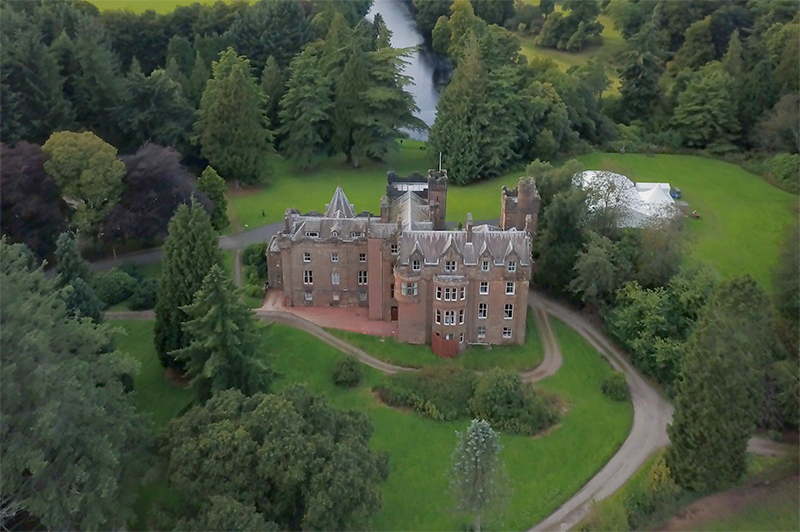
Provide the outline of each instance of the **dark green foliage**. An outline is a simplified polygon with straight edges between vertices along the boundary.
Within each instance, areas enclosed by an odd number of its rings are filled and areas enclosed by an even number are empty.
[[[620,119],[625,122],[637,119],[641,120],[649,118],[660,95],[659,78],[663,69],[659,55],[660,54],[652,26],[645,24],[637,35],[629,41],[630,49],[624,59],[624,65],[620,73],[621,84]]]
[[[541,219],[539,235],[534,245],[534,254],[538,259],[538,268],[535,278],[535,282],[557,293],[566,293],[570,284],[577,274],[573,268],[583,245],[583,235],[586,223],[586,193],[575,187],[555,195],[550,205],[544,209],[544,213]]]
[[[182,325],[189,319],[182,307],[191,304],[195,295],[213,265],[220,264],[221,259],[217,241],[217,235],[212,226],[209,217],[200,204],[193,200],[190,205],[181,205],[169,225],[167,238],[162,249],[164,253],[163,265],[159,281],[156,306],[155,340],[156,350],[163,365],[180,367],[179,363],[168,353],[187,346],[188,340],[184,333]]]
[[[274,57],[277,63],[283,68],[287,67],[292,59],[303,47],[309,39],[309,25],[302,7],[297,0],[261,0],[248,9],[242,10],[237,16],[230,28],[237,52],[249,58],[259,75],[270,56]]]
[[[187,77],[191,74],[194,64],[195,58],[195,54],[192,43],[185,37],[179,35],[175,35],[170,38],[166,51],[167,64],[173,59],[180,73]]]
[[[231,48],[227,48],[213,64],[213,77],[208,82],[202,97],[195,127],[202,154],[216,170],[228,179],[248,183],[256,183],[271,174],[271,168],[267,165],[266,156],[271,153],[273,136],[265,112],[265,97],[252,74],[249,59],[239,55]]]
[[[548,17],[536,42],[540,46],[548,48],[555,48],[572,52],[580,51],[589,45],[600,42],[600,35],[604,26],[597,21],[597,16],[600,12],[600,4],[595,0],[564,0],[563,7],[570,12],[565,16],[560,13],[555,13]]]
[[[170,484],[186,496],[182,511],[186,520],[209,519],[207,507],[224,505],[228,510],[222,514],[237,514],[236,522],[248,524],[261,523],[253,514],[260,515],[271,529],[290,530],[342,530],[369,528],[370,517],[381,507],[380,484],[389,476],[387,455],[370,450],[369,443],[373,428],[368,418],[362,413],[334,409],[323,396],[313,396],[303,387],[294,385],[274,395],[256,394],[250,398],[235,389],[221,392],[202,406],[197,406],[172,422],[164,432],[162,452],[167,459]],[[216,500],[211,497],[225,497],[227,501]]]
[[[3,239],[0,243],[0,342],[3,346],[3,364],[0,382],[2,413],[0,427],[2,446],[4,509],[21,508],[35,520],[36,526],[51,529],[105,529],[130,528],[135,516],[132,506],[139,483],[148,466],[145,452],[147,435],[146,419],[135,411],[134,396],[124,391],[119,376],[133,373],[137,365],[131,358],[121,352],[109,352],[109,330],[90,321],[71,319],[61,295],[41,269],[30,268],[30,254],[20,245],[9,245]]]
[[[410,407],[424,416],[439,420],[453,420],[470,416],[469,402],[474,393],[476,380],[474,373],[456,366],[442,366],[440,367],[428,367],[416,372],[400,372],[388,378],[385,383],[375,389],[382,401],[393,406]]]
[[[770,111],[764,114],[763,118],[757,125],[753,133],[754,138],[762,148],[771,151],[784,151],[796,154],[800,151],[800,105],[800,96],[796,93],[783,95]]]
[[[186,530],[202,532],[210,530],[220,530],[266,532],[277,532],[281,529],[273,522],[267,523],[262,515],[258,512],[253,504],[244,504],[239,502],[232,496],[211,495],[207,503],[203,504],[194,518],[181,520],[176,528],[180,530]]]
[[[259,280],[266,280],[267,276],[267,266],[266,251],[268,244],[267,242],[259,242],[257,243],[249,244],[242,252],[241,260],[243,264],[254,272]]]
[[[687,68],[695,71],[716,58],[716,52],[712,38],[711,16],[709,16],[694,23],[686,30],[684,42],[680,49],[668,66],[669,71],[678,72]]]
[[[475,389],[475,393],[470,402],[470,410],[475,417],[488,421],[494,429],[518,434],[533,435],[556,423],[560,416],[556,398],[536,389],[531,385],[523,385],[518,374],[500,369],[493,369],[479,378]]]
[[[0,166],[0,228],[9,241],[24,244],[40,259],[51,257],[56,247],[56,236],[62,232],[65,226],[67,215],[67,206],[59,193],[58,187],[44,169],[46,157],[40,147],[23,141],[18,143],[12,148],[5,145],[0,146],[0,158],[3,162]]]
[[[617,401],[625,401],[629,398],[630,394],[625,376],[622,372],[615,371],[606,378],[601,385],[601,389],[602,393],[611,399]]]
[[[230,224],[227,215],[227,199],[226,194],[227,188],[224,181],[210,165],[203,172],[197,182],[197,189],[206,195],[213,205],[213,210],[211,214],[211,222],[213,227],[218,231]]]
[[[188,99],[194,107],[199,107],[204,90],[205,91],[206,85],[211,75],[211,73],[205,61],[198,51],[196,55],[194,65],[188,78],[185,92]]]
[[[441,16],[448,16],[450,13],[450,7],[453,0],[413,0],[413,4],[415,11],[415,16],[416,26],[424,35],[429,38],[432,31]]]
[[[101,301],[107,306],[113,306],[130,298],[134,291],[136,283],[135,279],[123,271],[117,268],[113,268],[107,271],[97,274],[94,279],[93,284],[95,292]]]
[[[621,244],[613,242],[608,238],[590,231],[583,251],[579,253],[574,268],[577,276],[570,282],[569,287],[572,292],[580,296],[583,301],[599,306],[610,304],[618,288],[629,278],[633,266],[628,258],[622,253]]]
[[[103,301],[98,297],[94,289],[85,281],[81,278],[76,278],[62,288],[61,292],[67,308],[67,314],[71,317],[88,317],[94,322],[99,324],[104,321],[103,312],[105,306]]]
[[[58,276],[57,287],[65,286],[77,278],[82,279],[87,282],[91,281],[92,276],[89,264],[81,257],[77,247],[77,241],[73,236],[68,233],[62,233],[58,239],[55,253],[56,265],[56,272]]]
[[[332,375],[334,383],[340,386],[352,388],[359,385],[363,377],[363,372],[359,361],[352,357],[339,359],[334,365]]]
[[[279,123],[279,119],[278,114],[280,101],[286,89],[286,80],[283,71],[271,55],[267,60],[260,79],[260,85],[266,99],[266,110],[268,118],[273,127],[277,127]]]
[[[800,344],[800,236],[797,223],[794,223],[787,231],[784,242],[781,248],[777,264],[773,273],[774,299],[776,313],[779,319],[779,333],[788,353],[793,356],[798,354],[798,344]]]
[[[762,404],[761,392],[765,369],[775,351],[775,331],[773,314],[767,297],[752,278],[744,277],[723,281],[701,313],[689,342],[681,367],[681,377],[678,382],[673,422],[667,429],[672,444],[667,452],[666,461],[678,485],[693,492],[715,489],[734,483],[746,471],[747,443],[754,431],[757,416]]]
[[[508,20],[514,16],[515,9],[514,6],[514,0],[470,0],[476,16],[480,18],[489,24],[494,24],[501,26]]]
[[[763,163],[766,173],[784,189],[796,194],[800,192],[800,156],[796,153],[792,154],[786,153],[780,153],[769,158]]]
[[[136,280],[134,290],[128,302],[128,306],[130,310],[148,310],[153,309],[156,303],[158,283],[156,279],[148,278]]]
[[[698,77],[693,77],[678,99],[678,103],[672,122],[677,130],[681,133],[684,145],[697,148],[705,148],[714,145],[720,146],[733,143],[740,131],[737,115],[737,107],[732,92],[732,80],[717,62],[703,68]]]

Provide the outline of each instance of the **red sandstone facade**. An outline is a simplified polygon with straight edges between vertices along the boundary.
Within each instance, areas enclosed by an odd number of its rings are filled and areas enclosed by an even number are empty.
[[[267,253],[270,287],[282,289],[287,304],[293,306],[367,306],[369,319],[398,322],[397,341],[418,344],[431,344],[439,355],[452,355],[474,344],[524,344],[528,289],[532,272],[531,245],[540,202],[535,182],[522,178],[516,190],[502,189],[501,227],[486,225],[475,226],[469,214],[463,230],[449,231],[445,228],[447,192],[446,173],[430,171],[426,178],[416,173],[404,179],[389,173],[386,195],[380,201],[380,217],[364,212],[356,214],[341,188],[337,188],[324,213],[312,212],[303,215],[293,208],[286,211],[284,231],[271,239]]]

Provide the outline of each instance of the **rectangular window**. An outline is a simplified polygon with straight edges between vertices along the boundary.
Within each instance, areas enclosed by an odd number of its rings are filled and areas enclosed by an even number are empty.
[[[512,329],[509,327],[504,327],[503,330],[503,338],[511,338],[512,336]]]
[[[482,271],[487,272],[490,270],[490,262],[487,260],[483,260],[481,266]]]
[[[318,238],[319,236],[319,232],[313,231],[307,231],[309,232],[305,232],[305,236],[311,238]]]
[[[489,291],[489,283],[486,281],[481,281],[479,287],[479,294],[484,295],[488,295]]]
[[[459,324],[464,324],[465,318],[465,311],[464,309],[460,309],[459,312]]]
[[[358,284],[361,285],[366,285],[368,282],[368,272],[366,271],[358,271]]]
[[[444,297],[445,301],[449,301],[456,300],[456,290],[457,289],[448,287],[444,289]]]
[[[436,287],[436,298],[437,300],[441,300],[442,298],[442,287]]]
[[[313,271],[309,270],[305,270],[303,279],[305,284],[313,284]]]
[[[478,308],[478,318],[482,319],[486,319],[488,314],[488,305],[485,303],[479,303]]]
[[[359,262],[363,262],[362,263],[366,262],[366,253],[359,253],[358,258]]]
[[[466,289],[465,287],[461,287],[460,290],[460,298],[461,300],[465,300],[466,298]]]
[[[445,335],[445,339],[448,340],[452,340],[454,337],[453,333],[448,333]]]
[[[312,301],[313,299],[313,292],[310,291],[306,291],[305,294],[305,300],[308,301]]]
[[[418,260],[413,260],[412,263],[412,271],[420,271],[421,267],[421,262]]]
[[[398,245],[396,244],[390,244],[390,253],[393,255],[397,255],[398,253]]]
[[[486,336],[486,327],[478,327],[477,330],[477,335],[478,339],[484,339]]]
[[[333,263],[339,262],[339,254],[337,253],[332,253],[331,256],[331,262],[335,262]]]
[[[332,272],[331,275],[331,281],[333,285],[339,285],[340,283],[340,274],[337,272]]]
[[[459,343],[463,343],[464,341],[464,333],[460,333],[459,338]]]
[[[509,261],[507,265],[507,268],[509,272],[515,272],[516,270],[516,261]]]
[[[506,285],[506,295],[514,295],[515,293],[515,283],[513,282],[507,282]]]
[[[504,309],[504,319],[513,319],[513,304],[505,304]]]
[[[444,314],[444,325],[455,325],[455,311],[453,310],[447,310]]]
[[[441,324],[441,310],[437,309],[436,308],[435,315],[435,323],[437,324]]]
[[[351,238],[356,238],[364,236],[364,233],[362,232],[351,232],[350,235]]]
[[[359,291],[358,296],[360,301],[366,301],[367,297],[367,295],[366,291]]]
[[[407,296],[417,296],[417,283],[415,282],[413,283],[402,283],[401,291],[402,295]]]
[[[445,261],[445,266],[444,270],[447,272],[455,272],[457,269],[456,262],[454,261]]]
[[[304,252],[303,255],[303,262],[306,263],[310,263],[311,261],[311,254],[308,252]]]

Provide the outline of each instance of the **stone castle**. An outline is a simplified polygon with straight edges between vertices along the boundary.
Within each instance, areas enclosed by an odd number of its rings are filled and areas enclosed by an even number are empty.
[[[269,287],[281,289],[288,306],[367,307],[369,319],[397,322],[397,341],[429,345],[441,356],[453,356],[473,344],[521,344],[525,342],[527,298],[532,269],[531,249],[540,203],[539,195],[533,180],[521,178],[516,189],[502,188],[500,227],[488,224],[475,225],[469,213],[462,230],[446,230],[447,172],[430,170],[426,177],[416,173],[404,178],[389,172],[385,196],[380,199],[380,216],[365,212],[357,213],[341,188],[337,187],[323,214],[313,211],[303,215],[296,209],[286,209],[284,230],[272,238],[267,249]]]

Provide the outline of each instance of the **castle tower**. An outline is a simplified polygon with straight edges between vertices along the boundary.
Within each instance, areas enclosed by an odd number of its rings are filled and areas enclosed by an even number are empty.
[[[447,190],[447,175],[446,170],[435,171],[430,169],[427,176],[428,182],[428,202],[431,209],[431,221],[433,222],[435,230],[442,230],[446,229],[446,212]]]
[[[501,229],[507,230],[513,227],[520,231],[533,228],[532,236],[535,232],[541,200],[533,178],[520,177],[517,188],[511,190],[504,186],[501,190]],[[531,219],[526,225],[526,218],[530,215]]]

